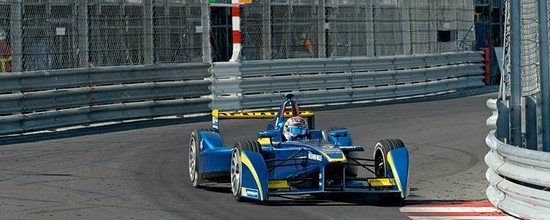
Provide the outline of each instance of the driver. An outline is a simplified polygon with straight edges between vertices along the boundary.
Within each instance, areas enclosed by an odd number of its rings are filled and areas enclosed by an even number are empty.
[[[291,140],[304,139],[306,136],[308,132],[308,126],[305,120],[300,116],[295,116],[290,118],[285,122],[285,123],[283,127],[283,134],[286,139],[286,140],[291,141]]]

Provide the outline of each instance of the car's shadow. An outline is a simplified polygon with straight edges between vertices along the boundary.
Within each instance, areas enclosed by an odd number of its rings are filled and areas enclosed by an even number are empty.
[[[342,194],[329,194],[313,195],[291,196],[270,197],[269,201],[266,202],[265,205],[272,206],[310,206],[308,205],[315,206],[376,206],[397,207],[401,207],[407,204],[407,200],[403,201],[391,202],[385,202],[380,199],[378,194],[371,194],[373,193],[366,194],[344,193]]]
[[[360,205],[377,206],[400,207],[409,204],[407,200],[395,203],[382,202],[377,194],[369,193],[339,193],[335,194],[314,194],[294,195],[272,196],[269,197],[268,201],[261,202],[250,200],[245,200],[242,202],[253,203],[269,206],[355,206]],[[231,189],[227,183],[208,183],[199,187],[203,190],[216,193],[223,193],[232,194]]]
[[[391,207],[401,207],[411,205],[423,205],[430,204],[451,203],[472,202],[468,200],[423,199],[414,194],[415,189],[411,188],[412,194],[403,201],[393,202],[382,201],[377,193],[346,193],[324,194],[287,195],[279,196],[270,196],[268,200],[263,202],[250,200],[245,200],[241,202],[269,206],[368,206]],[[212,183],[199,187],[202,189],[210,192],[231,194],[231,187],[226,183]]]

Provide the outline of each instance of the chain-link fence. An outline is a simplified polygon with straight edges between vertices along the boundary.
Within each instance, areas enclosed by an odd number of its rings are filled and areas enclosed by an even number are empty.
[[[550,15],[549,11],[539,11],[546,8],[539,4],[549,4],[545,7],[550,7],[550,3],[536,0],[527,0],[516,2],[505,0],[504,49],[502,67],[502,73],[499,98],[507,105],[498,110],[504,112],[502,118],[511,120],[503,123],[502,127],[507,129],[498,137],[504,140],[510,136],[506,141],[512,145],[526,147],[530,149],[543,149],[550,152],[550,134],[547,129],[550,115],[550,106],[548,106],[548,80],[544,80],[548,73],[544,71],[549,62],[541,52],[543,43],[540,39],[546,31],[540,30],[541,25],[548,25]],[[520,40],[512,39],[512,34],[517,34],[521,36]],[[520,6],[519,10],[513,11],[515,4]],[[516,30],[511,29],[512,24],[517,25]],[[512,62],[517,62],[516,66],[512,66]]]
[[[115,66],[172,63],[227,61],[232,53],[232,23],[228,0],[13,0],[0,0],[0,34],[5,31],[6,39],[0,46],[2,71],[24,71],[73,68],[96,66]],[[257,60],[365,56],[408,55],[437,53],[472,49],[474,38],[472,31],[474,10],[472,1],[432,0],[272,0],[268,1],[254,1],[250,4],[241,5],[242,60]]]
[[[522,8],[521,13],[522,17],[521,38],[522,49],[521,54],[522,89],[523,96],[534,95],[540,91],[540,86],[539,81],[540,77],[539,72],[539,66],[538,33],[538,19],[537,0],[525,0],[521,2]],[[504,34],[505,50],[503,68],[505,71],[502,78],[504,87],[508,87],[505,92],[508,96],[510,92],[509,81],[509,75],[511,71],[510,62],[510,19],[509,13],[510,13],[509,1],[505,1],[506,7],[505,36]]]
[[[5,32],[7,37],[0,46],[3,63],[3,71],[24,71],[86,67],[91,66],[116,66],[161,63],[173,63],[202,62],[202,32],[196,31],[201,25],[201,9],[200,0],[27,0],[2,0],[0,4],[0,33]]]
[[[474,11],[473,1],[435,0],[420,0],[416,1],[398,0],[274,0],[270,1],[254,1],[249,5],[241,6],[243,23],[243,56],[244,60],[297,58],[310,57],[337,57],[402,55],[425,54],[469,50],[473,49],[474,41],[473,27]],[[311,41],[312,49],[308,48],[307,41]]]

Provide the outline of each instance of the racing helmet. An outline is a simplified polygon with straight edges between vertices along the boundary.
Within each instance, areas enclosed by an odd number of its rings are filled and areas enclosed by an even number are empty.
[[[302,138],[306,136],[308,132],[308,126],[306,122],[302,117],[298,116],[294,116],[294,117],[289,118],[285,123],[283,127],[283,134],[287,140],[294,140],[300,138]]]
[[[7,33],[4,29],[0,28],[0,40],[6,40],[7,38]]]

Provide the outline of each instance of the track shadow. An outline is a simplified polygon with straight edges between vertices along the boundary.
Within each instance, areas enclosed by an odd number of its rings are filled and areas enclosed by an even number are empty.
[[[13,144],[34,142],[57,139],[67,138],[81,136],[114,132],[130,130],[153,127],[166,126],[180,124],[199,122],[203,122],[212,119],[208,116],[200,116],[193,118],[171,119],[161,119],[141,121],[131,122],[123,122],[109,125],[105,125],[93,127],[86,127],[60,131],[51,131],[40,133],[9,136],[0,136],[0,145],[4,145]]]
[[[385,202],[380,199],[378,194],[372,193],[334,193],[330,194],[314,194],[294,195],[274,196],[270,196],[268,200],[264,202],[248,200],[244,202],[268,206],[348,206],[367,206],[390,207],[402,207],[410,205],[424,205],[431,204],[452,203],[473,202],[470,200],[455,200],[433,199],[419,199],[419,197],[413,194],[403,201],[397,202]],[[231,194],[231,187],[226,183],[207,183],[199,188],[203,190],[216,193],[222,193]],[[416,188],[411,188],[411,192],[415,192]]]
[[[403,206],[404,203],[389,204],[381,202],[376,194],[362,194],[347,193],[343,194],[327,194],[318,195],[288,196],[284,196],[270,197],[269,201],[266,202],[265,205],[270,206],[380,206],[399,207]]]

